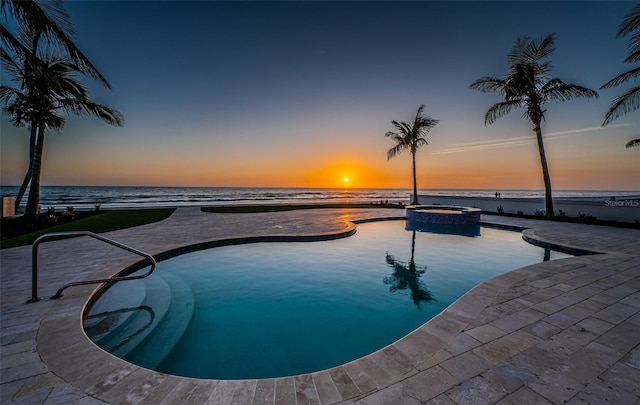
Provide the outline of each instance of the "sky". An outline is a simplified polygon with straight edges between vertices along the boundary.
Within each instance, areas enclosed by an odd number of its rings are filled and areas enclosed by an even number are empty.
[[[411,155],[407,151],[388,161],[386,151],[395,145],[384,133],[394,129],[390,120],[411,121],[422,103],[427,115],[440,121],[427,135],[428,144],[416,152],[419,189],[544,189],[540,163],[532,127],[519,109],[485,127],[484,114],[500,96],[471,90],[468,85],[482,76],[501,76],[508,70],[506,56],[519,36],[541,37],[549,33],[557,33],[556,50],[552,57],[554,77],[599,91],[600,98],[547,104],[543,131],[553,187],[559,190],[640,190],[640,148],[624,149],[625,142],[638,137],[640,110],[601,127],[607,107],[633,84],[599,90],[600,85],[634,66],[624,63],[628,38],[615,38],[618,25],[635,3],[607,1],[466,2],[462,1],[325,2],[103,1],[65,1],[76,31],[76,43],[113,86],[110,91],[89,79],[84,80],[96,102],[117,108],[125,117],[125,127],[113,127],[91,117],[69,117],[63,131],[47,136],[42,175],[43,185],[106,185],[169,186],[412,188]],[[27,167],[28,130],[12,127],[4,112],[1,120],[0,181],[2,185],[20,185]],[[2,84],[11,84],[3,70]]]

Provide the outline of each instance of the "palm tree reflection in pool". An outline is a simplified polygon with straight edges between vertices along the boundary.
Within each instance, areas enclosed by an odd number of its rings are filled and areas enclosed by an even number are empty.
[[[410,289],[413,302],[420,311],[420,304],[424,302],[429,302],[434,300],[433,296],[419,278],[426,270],[428,266],[422,266],[416,265],[414,258],[416,231],[413,231],[411,253],[411,257],[409,262],[397,261],[393,255],[386,253],[386,261],[393,270],[392,275],[383,279],[384,284],[390,285],[389,291],[393,293],[400,290]]]

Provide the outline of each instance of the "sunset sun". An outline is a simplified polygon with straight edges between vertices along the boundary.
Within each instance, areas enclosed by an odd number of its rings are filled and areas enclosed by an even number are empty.
[[[345,177],[344,179],[344,183],[346,184],[349,183],[350,180],[349,177]]]

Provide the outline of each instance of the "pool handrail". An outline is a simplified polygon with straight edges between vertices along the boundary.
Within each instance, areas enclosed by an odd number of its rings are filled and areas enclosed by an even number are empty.
[[[66,232],[55,232],[45,234],[39,237],[33,242],[32,249],[32,297],[26,303],[31,303],[39,301],[38,292],[38,248],[41,243],[49,240],[64,239],[77,236],[88,236],[146,258],[151,262],[151,268],[145,274],[133,276],[114,277],[107,279],[101,279],[72,282],[66,284],[61,287],[51,299],[56,299],[61,297],[63,291],[69,287],[83,285],[105,283],[113,283],[121,281],[141,279],[147,277],[155,270],[156,264],[154,257],[146,253],[103,236],[87,231],[68,231]]]

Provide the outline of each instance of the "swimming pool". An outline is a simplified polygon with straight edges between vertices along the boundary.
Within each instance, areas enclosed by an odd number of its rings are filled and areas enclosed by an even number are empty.
[[[429,320],[478,283],[503,273],[545,260],[567,257],[529,244],[522,240],[520,233],[485,227],[458,235],[450,229],[424,232],[404,220],[359,224],[357,233],[349,238],[322,242],[264,243],[220,247],[182,255],[159,263],[156,272],[146,279],[115,284],[104,293],[86,313],[84,324],[88,336],[102,348],[140,366],[171,374],[197,378],[240,379],[279,377],[317,371],[348,362],[373,352],[397,340]]]

